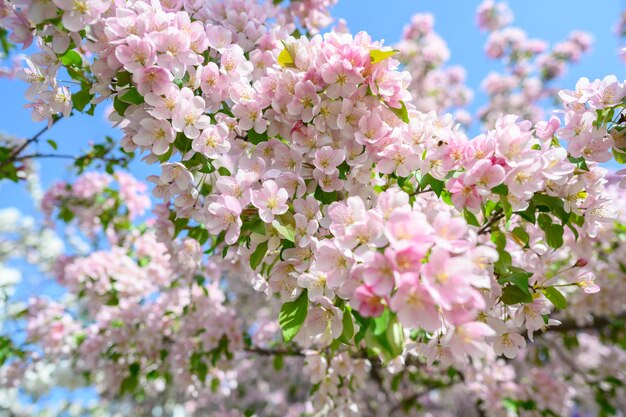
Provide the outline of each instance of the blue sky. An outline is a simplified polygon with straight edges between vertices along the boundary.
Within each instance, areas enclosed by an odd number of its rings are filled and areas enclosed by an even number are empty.
[[[469,110],[474,110],[484,104],[485,98],[479,88],[480,82],[489,71],[499,69],[501,65],[484,57],[483,45],[487,35],[476,28],[474,13],[479,1],[461,0],[436,1],[432,0],[340,0],[332,10],[334,18],[344,17],[353,33],[364,29],[376,39],[384,39],[388,45],[399,41],[404,26],[416,12],[431,12],[436,18],[435,30],[446,40],[451,51],[450,64],[461,64],[467,69],[468,77],[467,83],[476,93]],[[559,0],[514,0],[509,3],[515,15],[515,24],[525,29],[531,37],[541,38],[553,43],[565,39],[571,30],[580,29],[592,33],[595,39],[592,51],[583,57],[582,62],[570,68],[568,74],[556,82],[559,86],[571,88],[579,77],[600,78],[608,74],[615,74],[619,77],[626,77],[625,67],[616,54],[619,42],[614,33],[614,27],[620,13],[626,6],[626,0],[604,0],[595,2]],[[47,152],[51,150],[45,142],[47,138],[54,139],[59,145],[59,153],[76,153],[89,141],[99,141],[107,134],[119,139],[120,134],[110,127],[102,115],[103,106],[94,117],[79,115],[68,120],[62,120],[49,132],[44,135],[39,150]],[[0,101],[0,131],[26,137],[32,136],[43,124],[34,124],[30,119],[29,112],[23,108],[25,85],[17,80],[0,79],[0,90],[4,99]],[[33,210],[21,187],[3,183],[0,188],[3,197],[0,202],[0,207],[17,206],[27,212]],[[48,160],[39,161],[46,175],[42,180],[46,187],[56,180],[68,177],[65,160]],[[135,175],[141,176],[155,171],[155,167],[147,167],[140,161],[133,165]]]

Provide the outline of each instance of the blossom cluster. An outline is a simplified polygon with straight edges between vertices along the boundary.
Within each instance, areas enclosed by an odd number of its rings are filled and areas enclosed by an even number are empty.
[[[53,214],[57,211],[57,217],[62,220],[67,221],[75,219],[78,226],[84,233],[91,234],[95,233],[104,222],[106,227],[110,221],[117,218],[117,212],[119,208],[119,197],[125,204],[125,215],[130,221],[144,214],[151,204],[149,196],[145,194],[148,186],[127,173],[119,171],[113,175],[95,172],[88,172],[82,175],[70,184],[66,182],[56,182],[44,195],[41,202],[42,212],[51,223]],[[114,188],[113,182],[117,182],[117,186]]]
[[[582,78],[578,81],[574,90],[560,90],[559,96],[563,102],[565,114],[563,127],[558,130],[559,137],[567,142],[567,149],[573,156],[599,162],[606,162],[615,157],[620,163],[624,162],[624,151],[621,149],[626,147],[625,137],[626,131],[626,123],[624,119],[626,91],[625,83],[614,76],[608,76],[601,80],[590,81],[586,78]]]
[[[461,66],[444,67],[450,56],[450,52],[445,42],[434,30],[434,17],[429,14],[416,14],[411,19],[411,23],[404,28],[402,40],[394,47],[399,51],[398,58],[404,66],[405,70],[411,74],[411,83],[409,87],[414,99],[413,103],[419,111],[426,112],[434,111],[441,113],[453,108],[463,108],[472,98],[472,92],[465,84],[466,72]],[[455,115],[456,119],[467,125],[470,121],[467,113],[462,110],[456,110]]]
[[[571,32],[567,39],[550,47],[547,42],[540,39],[529,38],[524,30],[509,25],[513,19],[511,12],[505,4],[487,0],[477,8],[477,21],[480,28],[489,31],[485,46],[486,57],[501,60],[507,66],[504,73],[490,72],[483,81],[482,86],[489,96],[489,103],[478,111],[480,119],[488,126],[492,126],[499,114],[504,113],[515,114],[536,123],[545,118],[540,100],[556,96],[556,91],[548,85],[553,80],[566,72],[567,66],[578,62],[583,54],[590,50],[593,39],[588,33],[579,31]]]

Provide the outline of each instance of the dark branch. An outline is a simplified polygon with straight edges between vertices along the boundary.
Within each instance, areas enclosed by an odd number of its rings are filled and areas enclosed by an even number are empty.
[[[61,116],[59,117],[53,117],[53,120],[51,124],[47,125],[34,135],[34,136],[27,140],[21,145],[12,153],[10,157],[0,163],[0,168],[4,167],[19,160],[23,159],[25,158],[18,155],[31,144],[34,142],[38,142],[39,138],[53,126],[57,122],[63,117]]]
[[[500,210],[497,210],[492,216],[487,223],[480,228],[478,232],[479,235],[484,234],[490,231],[491,227],[497,222],[504,217],[504,213]]]

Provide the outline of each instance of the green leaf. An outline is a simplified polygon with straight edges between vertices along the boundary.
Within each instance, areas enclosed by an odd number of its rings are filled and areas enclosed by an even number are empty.
[[[82,58],[80,54],[73,50],[70,50],[60,57],[60,60],[63,65],[67,67],[81,67],[82,65]]]
[[[231,175],[230,171],[226,168],[225,167],[221,167],[219,168],[218,169],[218,173],[222,176],[231,176]]]
[[[463,213],[466,220],[468,224],[478,227],[480,227],[480,223],[476,217],[473,213],[466,209],[464,209]]]
[[[121,71],[116,74],[117,86],[121,87],[123,86],[130,85],[131,81],[131,77],[132,77],[130,73],[126,71]]]
[[[295,60],[289,45],[282,41],[284,48],[280,53],[278,57],[277,61],[280,66],[284,68],[295,68]]]
[[[529,278],[534,274],[527,272],[514,272],[514,273],[505,277],[499,279],[498,282],[502,284],[508,282],[512,283],[520,289],[529,296],[532,297],[529,288]]]
[[[367,346],[382,356],[385,361],[387,362],[401,354],[404,339],[403,328],[394,315],[389,315],[384,328],[378,330],[383,330],[377,334],[375,325],[369,327],[366,333],[365,338]]]
[[[125,103],[134,104],[138,105],[144,103],[144,97],[138,92],[136,88],[132,88],[128,90],[120,97],[121,101]]]
[[[113,106],[116,112],[121,116],[123,116],[125,112],[130,105],[129,103],[126,103],[120,100],[120,98],[116,96],[113,102]]]
[[[273,365],[274,370],[279,371],[283,369],[284,363],[284,356],[279,354],[274,356]]]
[[[260,134],[253,130],[251,130],[247,132],[247,137],[249,141],[255,145],[268,140],[268,138],[267,131],[261,134]]]
[[[562,310],[566,308],[568,303],[566,299],[561,292],[557,289],[553,287],[547,287],[542,290],[547,299],[558,309]]]
[[[508,221],[511,217],[513,212],[511,204],[505,196],[500,196],[499,199],[503,209],[505,216],[506,221]]]
[[[140,365],[137,363],[133,363],[129,365],[129,374],[122,382],[120,388],[120,394],[128,393],[132,393],[137,388],[139,381],[139,375]]]
[[[204,383],[208,374],[208,366],[203,358],[201,353],[196,352],[191,355],[190,362],[190,370],[192,375],[196,375],[201,382]]]
[[[491,191],[496,194],[503,196],[507,196],[509,193],[508,186],[504,184],[501,184],[491,189]]]
[[[278,220],[273,220],[272,225],[282,237],[291,242],[295,242],[295,232],[292,227],[285,226],[281,224]]]
[[[407,108],[403,100],[400,101],[401,107],[399,108],[388,107],[394,114],[404,122],[408,124],[410,122]]]
[[[204,226],[200,225],[189,229],[188,232],[188,237],[189,237],[196,240],[201,245],[203,245],[208,241],[209,235],[208,231]]]
[[[250,266],[254,271],[260,265],[264,258],[266,254],[268,249],[268,245],[267,241],[263,241],[265,242],[260,243],[252,254],[250,258]]]
[[[88,87],[83,88],[77,92],[72,95],[72,107],[79,112],[83,112],[86,106],[90,103],[94,96],[94,95],[89,92],[89,85]]]
[[[53,140],[49,139],[46,141],[54,150],[58,150],[58,144]]]
[[[369,318],[362,317],[356,310],[352,310],[351,312],[355,320],[359,324],[359,328],[358,332],[354,335],[354,342],[358,345],[360,341],[364,338],[369,326],[371,319]]]
[[[354,335],[354,324],[352,319],[351,310],[348,306],[344,306],[342,310],[343,310],[343,319],[342,317],[343,331],[340,340],[344,343],[348,344],[352,344],[352,339]]]
[[[511,232],[518,242],[519,243],[520,243],[522,247],[526,247],[528,245],[529,241],[529,235],[525,230],[523,227],[517,226],[519,227],[514,228]]]
[[[507,239],[503,232],[496,230],[491,235],[491,240],[496,244],[496,248],[498,252],[498,259],[494,266],[495,272],[501,275],[506,275],[512,262],[512,258],[509,252],[506,251],[506,245]]]
[[[522,303],[531,303],[533,300],[532,295],[528,291],[524,291],[516,285],[509,285],[503,289],[501,300],[504,304],[511,305]]]
[[[314,197],[319,201],[325,204],[329,204],[333,202],[337,201],[338,196],[337,191],[327,192],[323,191],[319,185],[318,185],[314,193]]]
[[[308,309],[308,299],[307,292],[303,291],[295,301],[285,303],[281,308],[279,315],[279,322],[285,342],[290,342],[295,337],[302,326],[306,318]]]
[[[543,213],[538,216],[537,220],[540,227],[544,232],[547,232],[552,224],[552,218],[548,215],[544,213]]]
[[[563,245],[564,241],[563,240],[563,236],[564,230],[562,225],[555,224],[551,224],[546,232],[546,240],[549,246],[555,249],[559,248]]]
[[[370,59],[372,64],[375,64],[383,61],[395,55],[400,51],[393,49],[391,50],[370,50]]]
[[[534,205],[536,206],[539,211],[544,211],[549,212],[553,214],[562,221],[563,225],[569,220],[570,214],[564,210],[564,205],[563,200],[556,197],[550,196],[543,194],[536,194],[533,198]]]
[[[613,147],[612,152],[616,161],[621,164],[626,164],[626,153],[620,151]]]
[[[426,174],[421,178],[420,183],[420,190],[424,190],[428,186],[430,186],[437,196],[440,197],[444,188],[444,182],[435,178],[430,174]]]
[[[388,326],[390,319],[391,314],[389,309],[386,308],[381,315],[373,319],[373,332],[376,337],[384,333]]]
[[[242,233],[246,231],[250,231],[254,233],[264,235],[265,233],[265,224],[261,219],[258,218],[254,219],[248,220],[242,224],[241,231]]]
[[[339,178],[345,180],[347,172],[350,170],[350,165],[346,162],[348,161],[343,161],[337,168],[339,172]]]

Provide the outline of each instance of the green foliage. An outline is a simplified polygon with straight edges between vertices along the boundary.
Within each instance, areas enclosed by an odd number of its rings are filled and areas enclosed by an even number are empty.
[[[519,288],[523,292],[528,296],[532,297],[529,288],[529,279],[533,274],[529,272],[522,271],[518,272],[515,272],[505,277],[498,279],[499,284],[511,283]]]
[[[268,245],[267,241],[265,241],[260,243],[252,254],[250,258],[250,267],[254,270],[260,265],[263,260],[268,249]]]
[[[369,321],[369,325],[365,333],[364,338],[367,344],[368,348],[381,357],[386,362],[390,361],[402,353],[404,338],[403,327],[398,321],[394,313],[389,312],[388,314],[383,313],[381,316]]]
[[[72,106],[76,111],[83,112],[86,107],[91,101],[93,99],[94,95],[90,93],[90,85],[85,85],[77,92],[72,94]]]
[[[251,130],[247,132],[247,137],[250,142],[256,145],[262,142],[268,141],[268,136],[267,132],[260,134],[253,130]]]
[[[305,289],[295,301],[288,302],[284,303],[280,310],[279,319],[279,323],[285,342],[290,342],[297,334],[304,323],[308,310],[308,299],[307,292]]]
[[[404,101],[400,101],[401,106],[400,108],[388,107],[399,119],[408,124],[410,122],[408,112],[408,110]]]
[[[14,148],[4,147],[0,146],[0,179],[8,179],[15,182],[19,181],[18,170],[14,160],[15,156],[14,154],[16,150]]]
[[[533,299],[527,288],[526,291],[522,290],[519,286],[515,285],[510,285],[505,287],[504,287],[501,298],[501,301],[505,304],[509,305],[513,305],[521,303],[532,303]]]
[[[473,213],[466,209],[464,209],[463,212],[465,219],[466,220],[468,224],[478,227],[482,226],[481,225],[476,217]]]
[[[500,276],[504,276],[508,274],[509,268],[512,263],[512,258],[510,254],[506,249],[506,244],[507,240],[505,234],[499,230],[495,230],[491,235],[491,240],[495,243],[498,254],[498,261],[494,265],[495,272]]]
[[[139,375],[140,367],[139,363],[133,363],[129,365],[129,372],[127,376],[122,380],[120,388],[120,395],[128,394],[132,394],[137,388],[139,384]]]
[[[133,104],[137,105],[140,104],[144,103],[144,97],[138,92],[136,88],[132,88],[124,92],[119,98],[120,101],[124,103]]]
[[[372,64],[375,64],[383,61],[395,55],[400,51],[394,49],[392,50],[383,51],[381,50],[370,50],[370,59]]]
[[[319,185],[318,185],[314,193],[314,197],[319,201],[325,204],[329,204],[338,200],[338,195],[337,191],[327,192],[323,191]]]
[[[295,232],[294,227],[290,225],[286,226],[282,224],[277,220],[272,221],[272,225],[283,238],[291,242],[295,242]]]
[[[343,313],[342,321],[343,327],[343,331],[339,339],[342,342],[349,345],[352,344],[352,339],[354,335],[354,324],[352,319],[351,310],[350,306],[344,305],[342,309]]]
[[[280,53],[278,57],[277,61],[280,66],[284,68],[295,68],[295,60],[294,55],[290,49],[290,46],[283,41],[282,41],[284,48]]]
[[[554,287],[547,287],[542,289],[542,291],[548,300],[558,309],[565,309],[567,306],[567,300],[559,290]]]
[[[79,174],[92,167],[103,167],[108,174],[113,174],[117,167],[125,169],[128,168],[129,163],[134,159],[135,153],[124,151],[113,138],[106,136],[104,142],[94,144],[80,156],[75,159],[74,164]]]
[[[420,186],[420,191],[424,190],[429,186],[435,193],[439,198],[444,190],[444,181],[436,179],[430,174],[425,174],[421,179],[419,184]]]
[[[83,62],[82,58],[79,53],[74,50],[70,49],[63,55],[59,58],[64,67],[81,67]]]
[[[7,336],[0,336],[0,366],[4,365],[8,360],[14,357],[19,358],[24,358],[24,352],[15,346],[12,340]]]

